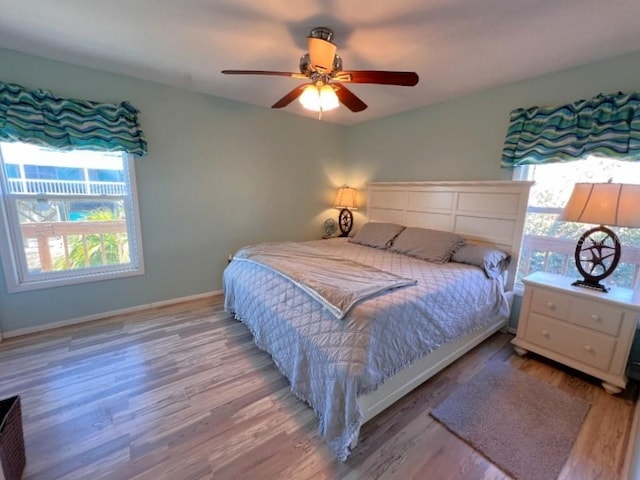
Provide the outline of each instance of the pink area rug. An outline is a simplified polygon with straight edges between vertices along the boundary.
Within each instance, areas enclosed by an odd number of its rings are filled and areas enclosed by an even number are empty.
[[[493,362],[467,382],[461,385],[432,411],[431,415],[507,473],[520,480],[552,480],[558,477],[574,443],[590,407],[589,403],[514,368],[505,363]]]

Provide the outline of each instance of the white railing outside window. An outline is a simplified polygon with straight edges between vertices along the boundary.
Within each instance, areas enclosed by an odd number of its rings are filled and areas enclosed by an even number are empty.
[[[26,179],[24,178],[19,179],[9,178],[8,183],[10,193],[35,194],[79,195],[113,195],[118,196],[126,194],[126,184],[123,182],[114,182],[71,180]]]

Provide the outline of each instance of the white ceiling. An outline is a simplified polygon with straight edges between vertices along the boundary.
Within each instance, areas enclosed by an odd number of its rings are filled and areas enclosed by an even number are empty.
[[[344,107],[324,114],[323,120],[343,124],[352,124],[432,104],[449,98],[640,50],[640,34],[637,26],[640,15],[640,0],[271,0],[0,0],[0,47],[268,107],[301,82],[287,77],[229,76],[220,74],[221,69],[244,69],[297,71],[299,56],[306,51],[306,37],[313,26],[331,27],[346,70],[406,70],[418,72],[421,82],[415,87],[353,85],[349,86],[370,108],[355,114]],[[311,116],[295,102],[284,110],[292,113]]]

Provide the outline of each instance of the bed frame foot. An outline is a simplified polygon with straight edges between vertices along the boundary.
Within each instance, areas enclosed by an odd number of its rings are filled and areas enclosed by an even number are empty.
[[[350,444],[349,448],[352,451],[357,447],[359,439],[359,435],[360,434],[356,435]]]

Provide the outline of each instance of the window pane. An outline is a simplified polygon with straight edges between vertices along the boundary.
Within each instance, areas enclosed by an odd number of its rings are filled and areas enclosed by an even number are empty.
[[[126,195],[124,163],[122,153],[111,153],[80,151],[64,152],[49,150],[31,145],[19,143],[2,143],[2,151],[10,193],[70,195]],[[111,171],[111,179],[108,180],[89,175],[89,167]],[[20,173],[20,164],[24,173]],[[10,163],[15,165],[8,169]]]
[[[18,165],[11,164],[7,164],[6,166],[6,170],[8,178],[20,178],[20,174],[19,167]]]
[[[39,165],[25,164],[24,169],[25,177],[29,179],[58,180],[84,180],[84,174],[83,170],[79,168],[75,168],[59,166],[43,166]],[[34,159],[33,161],[38,161]]]
[[[123,174],[122,170],[96,169],[88,169],[89,179],[93,181],[110,182],[124,182]]]
[[[99,201],[91,200],[73,201],[61,200],[51,201],[35,200],[17,200],[17,208],[29,274],[125,264],[130,263],[130,255],[123,201]]]
[[[606,182],[610,180],[620,183],[640,183],[639,166],[636,162],[620,161],[598,157],[592,157],[587,159],[571,162],[531,166],[533,173],[532,177],[536,182],[531,190],[529,206],[542,206],[562,209],[570,197],[574,184],[584,182]]]

